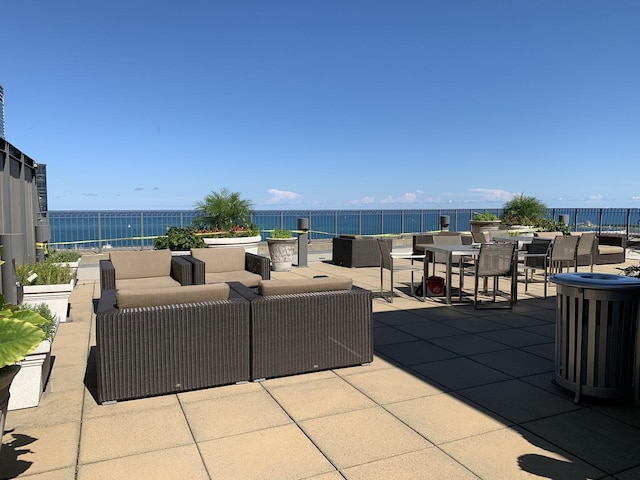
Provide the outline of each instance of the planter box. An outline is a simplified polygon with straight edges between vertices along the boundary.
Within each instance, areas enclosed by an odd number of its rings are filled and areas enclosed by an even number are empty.
[[[259,235],[256,236],[246,237],[220,238],[203,238],[208,247],[213,248],[219,248],[240,247],[244,248],[246,252],[256,254],[258,251],[258,247],[262,237]]]
[[[22,303],[29,305],[37,305],[41,303],[46,303],[57,318],[58,322],[66,322],[68,307],[68,303],[69,297],[75,285],[76,280],[74,279],[68,284],[46,285],[32,285],[23,287],[24,294]]]
[[[292,268],[292,264],[295,257],[295,246],[297,242],[297,238],[277,239],[269,238],[267,241],[273,271],[288,271]]]
[[[51,339],[43,340],[35,351],[28,355],[25,359],[17,363],[22,367],[11,383],[10,391],[10,397],[8,405],[8,410],[15,410],[39,406],[39,402],[51,370],[51,348],[55,332]]]

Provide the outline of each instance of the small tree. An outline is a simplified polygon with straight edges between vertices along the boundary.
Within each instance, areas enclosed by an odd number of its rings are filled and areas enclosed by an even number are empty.
[[[205,197],[204,200],[197,202],[195,210],[198,214],[193,222],[196,227],[201,228],[207,228],[227,233],[237,231],[239,227],[245,230],[255,230],[255,226],[251,221],[251,216],[254,214],[251,200],[242,199],[240,193],[236,192],[230,192],[227,188],[223,188],[218,192],[213,192]]]
[[[537,225],[543,220],[547,212],[547,206],[541,201],[535,197],[531,196],[526,196],[523,194],[519,194],[503,205],[503,222],[508,225]]]

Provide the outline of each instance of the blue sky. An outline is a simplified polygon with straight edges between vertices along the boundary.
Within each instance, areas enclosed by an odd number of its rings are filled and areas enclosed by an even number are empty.
[[[38,162],[47,164],[50,210],[111,209],[190,209],[207,194],[225,187],[251,200],[257,209],[499,208],[516,193],[535,196],[551,207],[640,207],[640,2],[636,0],[319,0],[312,1],[250,0],[112,0],[104,3],[81,0],[1,0],[2,54],[0,81],[5,89],[6,139]]]

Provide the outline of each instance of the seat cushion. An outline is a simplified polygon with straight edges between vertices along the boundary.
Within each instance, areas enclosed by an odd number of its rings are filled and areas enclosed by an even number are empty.
[[[200,248],[196,249],[192,249],[191,253],[193,257],[204,262],[206,273],[219,273],[245,270],[245,252],[244,248]]]
[[[212,301],[227,300],[229,296],[229,285],[222,283],[213,285],[197,285],[140,289],[118,289],[116,295],[116,302],[119,309],[129,308],[191,303]]]
[[[116,280],[149,277],[155,277],[170,276],[172,255],[170,250],[166,249],[160,250],[124,251],[111,252],[109,257],[114,267]]]
[[[213,284],[227,282],[239,282],[249,288],[257,287],[262,279],[260,275],[244,270],[239,270],[235,271],[218,273],[205,272],[205,284]]]
[[[176,280],[169,276],[163,276],[159,277],[148,277],[125,279],[116,279],[116,289],[146,289],[151,288],[174,287],[180,286],[180,283]]]
[[[352,286],[352,278],[341,276],[334,277],[324,277],[302,280],[298,279],[290,280],[263,280],[258,287],[258,293],[264,296],[288,294],[318,292],[340,290],[351,290]]]
[[[607,245],[598,245],[598,254],[600,255],[615,254],[619,254],[624,252],[624,248],[623,247]]]

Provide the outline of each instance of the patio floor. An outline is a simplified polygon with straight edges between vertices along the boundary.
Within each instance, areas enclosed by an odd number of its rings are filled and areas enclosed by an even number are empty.
[[[95,400],[95,366],[92,348],[95,344],[93,300],[99,296],[97,255],[85,256],[72,297],[69,321],[61,325],[53,346],[54,366],[39,407],[9,412],[0,457],[0,479],[25,478],[36,480],[107,479],[309,479],[320,480],[357,479],[513,479],[527,478],[632,480],[640,478],[640,407],[631,404],[585,398],[575,406],[572,394],[552,383],[555,312],[555,288],[551,284],[547,301],[523,294],[524,284],[519,284],[519,301],[512,311],[474,310],[471,305],[447,306],[438,301],[421,302],[407,295],[408,273],[395,279],[401,287],[392,305],[379,297],[379,268],[348,269],[310,258],[309,266],[273,274],[274,278],[310,277],[323,274],[352,276],[355,284],[374,291],[375,360],[368,365],[130,401],[100,407]],[[617,274],[616,266],[602,266],[595,270]],[[541,294],[541,283],[530,285],[530,293]],[[472,288],[473,278],[467,278],[467,288]]]

